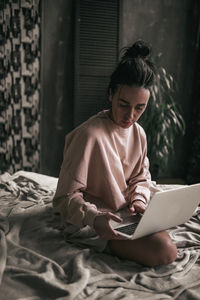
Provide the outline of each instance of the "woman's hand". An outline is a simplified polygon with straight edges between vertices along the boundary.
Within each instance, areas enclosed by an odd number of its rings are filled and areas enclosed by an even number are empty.
[[[134,202],[130,204],[129,208],[130,212],[135,213],[144,213],[145,209],[146,211],[147,203],[146,205],[143,201],[139,200],[135,200]]]
[[[120,217],[117,216],[110,212],[108,212],[106,213],[101,215],[97,215],[94,220],[94,228],[98,235],[103,238],[107,240],[116,239],[125,239],[116,232],[114,230],[111,226],[110,224],[110,220],[113,220],[120,223],[122,221]]]

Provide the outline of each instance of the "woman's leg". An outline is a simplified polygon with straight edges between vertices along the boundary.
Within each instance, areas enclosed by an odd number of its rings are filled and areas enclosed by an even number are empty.
[[[144,237],[134,240],[109,240],[109,246],[113,253],[114,254],[122,258],[128,259],[144,265],[152,267],[165,264],[170,264],[176,259],[177,255],[177,249],[175,245],[172,241],[169,235],[166,231],[162,231],[157,233]]]

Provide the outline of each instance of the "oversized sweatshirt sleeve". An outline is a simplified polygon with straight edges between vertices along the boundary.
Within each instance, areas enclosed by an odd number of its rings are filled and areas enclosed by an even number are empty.
[[[74,134],[66,136],[65,146],[64,151],[64,157],[60,172],[59,177],[56,193],[53,200],[53,205],[61,214],[63,220],[75,225],[81,228],[87,225],[93,227],[94,218],[99,213],[95,205],[91,203],[84,200],[84,190],[86,189],[87,185],[88,168],[90,161],[92,153],[94,141],[87,136],[84,132],[77,132]]]
[[[144,202],[144,203],[148,203],[150,199],[150,189],[151,175],[149,171],[149,161],[147,155],[147,146],[146,135],[143,129],[141,127],[140,129],[140,136],[141,154],[139,158],[138,163],[136,168],[132,174],[128,182],[127,199],[128,202],[131,203],[136,200],[140,200]]]

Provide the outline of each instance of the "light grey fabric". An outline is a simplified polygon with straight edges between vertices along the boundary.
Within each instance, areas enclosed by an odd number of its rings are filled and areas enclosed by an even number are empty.
[[[53,211],[51,203],[55,190],[57,179],[55,178],[33,173],[20,171],[12,176],[5,174],[0,177],[0,299],[18,299],[22,300],[69,299],[90,299],[105,299],[117,300],[146,299],[150,300],[159,299],[199,299],[200,291],[200,208],[197,209],[193,217],[185,224],[174,228],[169,231],[178,246],[179,252],[177,260],[172,265],[148,268],[126,260],[121,260],[108,253],[97,251],[87,243],[80,242],[85,234],[88,240],[88,232],[83,233],[77,238],[78,234],[73,232],[71,238],[69,233],[60,221],[60,216]],[[171,188],[171,186],[161,186],[162,189]],[[75,240],[79,242],[78,245],[74,244]]]

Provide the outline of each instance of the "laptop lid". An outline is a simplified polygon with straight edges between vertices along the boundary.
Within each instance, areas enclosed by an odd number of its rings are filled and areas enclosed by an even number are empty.
[[[144,236],[176,226],[184,223],[190,219],[199,203],[200,203],[200,184],[195,184],[193,185],[180,187],[173,189],[155,193],[151,199],[146,210],[138,223],[134,232],[132,235],[127,235],[123,233],[117,232],[125,236],[130,239],[136,239]],[[118,224],[118,227],[122,227],[122,224]],[[127,224],[123,225],[126,226]]]

